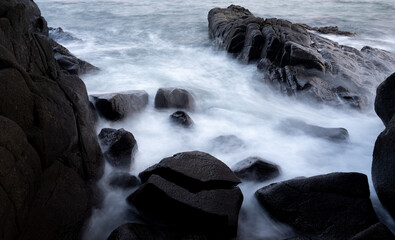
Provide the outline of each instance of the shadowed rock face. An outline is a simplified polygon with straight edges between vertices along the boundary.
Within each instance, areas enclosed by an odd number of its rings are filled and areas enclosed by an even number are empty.
[[[294,24],[288,21],[274,18],[270,19],[256,18],[247,9],[232,5],[227,8],[214,8],[208,13],[209,29],[211,36],[215,39],[219,46],[234,54],[244,62],[256,61],[259,70],[264,72],[264,81],[285,94],[303,98],[307,98],[336,105],[345,103],[356,108],[362,108],[369,103],[373,96],[373,90],[395,66],[395,56],[383,50],[366,47],[360,50],[350,47],[344,46],[313,33],[314,28],[300,24]],[[316,28],[320,32],[336,32],[335,28]]]
[[[379,135],[376,141],[373,154],[372,171],[372,178],[375,189],[380,201],[389,212],[394,219],[395,219],[395,157],[395,118],[393,117],[395,108],[394,102],[395,94],[394,88],[395,86],[395,74],[392,74],[378,87],[375,105],[376,112],[386,126],[385,130]]]
[[[41,17],[39,9],[33,1],[23,0],[0,1],[0,126],[1,130],[0,145],[0,160],[1,164],[0,183],[0,214],[2,221],[0,228],[0,238],[9,239],[73,239],[78,238],[82,226],[91,209],[91,192],[89,184],[102,176],[102,156],[94,129],[94,115],[90,108],[85,86],[78,76],[62,74],[55,58],[47,36],[48,32],[45,19]]]
[[[263,207],[275,218],[292,226],[299,234],[315,239],[332,239],[345,240],[350,238],[374,224],[378,221],[371,202],[368,181],[365,175],[358,173],[333,173],[307,178],[299,178],[269,185],[260,189],[256,193],[256,197]]]
[[[228,239],[237,236],[238,215],[243,200],[243,196],[239,188],[234,186],[241,182],[226,165],[219,160],[208,154],[196,151],[180,153],[168,158],[163,159],[162,161],[139,174],[143,184],[139,189],[127,198],[128,203],[135,206],[142,217],[151,223],[166,227],[169,231],[173,231],[179,236],[186,234],[196,234],[207,237],[209,239]]]

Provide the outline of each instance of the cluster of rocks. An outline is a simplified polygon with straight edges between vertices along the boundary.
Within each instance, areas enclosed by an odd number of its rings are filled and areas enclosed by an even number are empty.
[[[85,222],[90,215],[92,207],[97,201],[94,196],[100,195],[91,188],[97,180],[101,178],[103,171],[102,155],[95,131],[95,114],[90,106],[84,83],[74,72],[65,74],[55,57],[56,52],[53,48],[54,41],[49,38],[47,24],[36,4],[29,0],[9,0],[0,2],[0,159],[0,214],[2,221],[0,228],[0,239],[78,239]]]
[[[352,33],[343,32],[334,27],[313,28],[304,24],[294,24],[286,20],[273,18],[267,19],[256,17],[248,10],[242,7],[232,5],[227,8],[214,8],[208,13],[209,29],[210,35],[215,39],[218,45],[245,62],[256,61],[258,69],[264,72],[264,81],[285,94],[303,98],[313,99],[319,102],[330,103],[336,105],[346,104],[359,109],[364,108],[374,96],[373,90],[395,67],[395,55],[386,51],[369,47],[365,47],[360,50],[347,46],[342,45],[316,34],[313,30],[319,33],[328,33],[346,35],[352,35]]]

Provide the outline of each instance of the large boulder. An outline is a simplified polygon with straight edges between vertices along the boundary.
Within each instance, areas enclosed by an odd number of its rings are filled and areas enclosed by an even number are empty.
[[[386,127],[388,123],[389,123],[393,116],[395,112],[395,73],[394,73],[390,76],[378,86],[376,93],[375,104],[375,110],[377,114],[381,119]]]
[[[289,224],[299,233],[313,239],[320,239],[324,240],[329,239],[345,240],[350,238],[374,224],[378,221],[370,200],[370,195],[368,181],[365,175],[358,173],[333,173],[307,178],[299,178],[269,185],[260,189],[256,192],[256,196],[261,205],[275,218],[282,222]]]
[[[133,160],[134,160],[134,156],[137,150],[137,143],[132,133],[129,132],[123,129],[117,129],[119,130],[109,128],[105,128],[101,130],[98,136],[101,143],[104,154],[108,162],[114,167],[126,170],[129,170]]]
[[[0,139],[0,160],[1,164],[0,183],[0,215],[2,220],[0,238],[9,239],[75,239],[79,237],[84,222],[89,215],[92,207],[94,191],[90,187],[102,176],[103,170],[102,155],[94,128],[94,114],[91,110],[84,83],[76,75],[66,75],[61,72],[48,38],[48,30],[45,19],[41,16],[40,11],[35,3],[29,0],[0,1],[0,117],[2,132]]]
[[[195,101],[193,95],[186,90],[185,89],[175,88],[160,88],[157,92],[155,98],[155,108],[163,109],[164,108],[177,108],[181,109],[194,110],[195,106]]]
[[[349,240],[395,240],[395,236],[393,234],[384,224],[380,223],[376,223],[365,230],[357,234]]]
[[[93,95],[95,102],[95,107],[99,114],[108,120],[114,120],[112,121],[120,120],[130,115],[132,115],[140,111],[146,107],[148,103],[148,95],[146,91],[140,90],[132,90],[134,91],[129,91],[117,93],[103,94]]]
[[[198,152],[184,152],[162,160],[162,161],[139,174],[143,184],[138,190],[128,197],[127,201],[134,206],[135,206],[142,217],[154,224],[165,226],[178,234],[183,235],[186,233],[202,234],[210,239],[221,239],[233,237],[237,236],[238,214],[243,200],[243,196],[239,188],[234,186],[241,182],[226,165],[214,157],[206,153]]]
[[[294,24],[286,20],[273,18],[267,19],[256,17],[248,10],[239,6],[232,5],[227,8],[214,8],[208,13],[209,31],[211,36],[215,39],[219,46],[246,62],[253,60],[258,63],[258,69],[264,72],[264,81],[285,94],[303,98],[313,99],[319,102],[325,102],[337,105],[345,103],[351,107],[362,108],[371,100],[374,94],[372,90],[380,83],[378,79],[389,73],[395,66],[395,55],[387,51],[366,47],[360,50],[351,47],[340,45],[315,33],[314,30],[320,33],[331,33],[346,34],[346,32],[339,31],[336,27],[314,28],[301,24]]]
[[[253,181],[264,181],[269,180],[276,177],[280,175],[280,169],[277,165],[270,163],[263,159],[258,157],[250,157],[239,162],[232,168],[234,173],[242,180]]]

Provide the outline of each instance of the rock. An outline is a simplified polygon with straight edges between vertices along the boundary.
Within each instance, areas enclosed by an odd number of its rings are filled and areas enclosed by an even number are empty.
[[[392,233],[385,225],[381,223],[378,223],[371,226],[365,230],[359,233],[350,239],[351,240],[394,240],[395,238],[395,237]]]
[[[395,152],[394,146],[395,142],[395,118],[392,118],[390,122],[388,123],[386,128],[378,137],[376,141],[373,154],[372,171],[372,180],[377,194],[379,199],[383,205],[389,212],[395,220],[395,207],[394,203],[395,199]]]
[[[127,223],[125,224],[120,226],[111,233],[107,240],[163,240],[167,239],[165,236],[165,234],[156,229],[153,228],[147,225],[140,224],[136,223]]]
[[[256,157],[250,157],[239,162],[233,167],[233,171],[236,175],[238,177],[243,180],[256,181],[264,181],[269,180],[276,177],[280,175],[280,171],[278,166],[267,162],[266,160]]]
[[[294,119],[287,119],[281,122],[281,130],[288,134],[300,134],[300,133],[308,135],[314,137],[327,139],[333,141],[345,141],[349,139],[348,131],[344,128],[326,128],[314,125],[308,124],[300,120]]]
[[[298,236],[296,237],[284,239],[285,240],[312,240],[309,238],[301,236]]]
[[[234,186],[241,182],[226,165],[219,160],[208,154],[200,152],[184,152],[162,160],[161,162],[151,167],[138,175],[144,184],[126,199],[128,202],[137,208],[138,212],[149,222],[163,226],[181,235],[189,234],[197,232],[204,235],[209,239],[228,239],[237,235],[238,214],[243,200],[243,196],[239,188]]]
[[[134,160],[134,155],[137,150],[137,143],[132,133],[127,131],[122,128],[117,130],[109,128],[105,128],[101,130],[98,136],[101,143],[104,155],[109,163],[114,167],[129,171],[131,165]]]
[[[211,140],[210,144],[212,149],[215,150],[225,153],[228,153],[237,151],[245,147],[244,143],[241,139],[234,135],[221,135]]]
[[[0,128],[2,128],[0,139],[0,214],[2,221],[0,229],[2,239],[75,239],[80,236],[82,227],[92,208],[94,191],[90,187],[102,176],[103,170],[102,156],[94,128],[94,114],[89,107],[89,102],[84,83],[76,76],[62,74],[56,61],[49,41],[47,24],[36,4],[29,0],[9,0],[0,2]]]
[[[313,33],[311,27],[301,24],[294,24],[286,20],[273,18],[269,19],[255,17],[250,11],[239,6],[232,5],[227,8],[214,8],[208,13],[209,30],[210,34],[216,41],[218,45],[245,62],[256,60],[258,69],[264,73],[263,80],[279,91],[290,96],[338,105],[345,104],[354,108],[362,109],[369,103],[375,93],[371,90],[380,83],[380,78],[383,77],[395,68],[395,55],[387,51],[365,47],[360,51],[352,47],[344,46]],[[322,33],[349,34],[346,32],[340,31],[335,27],[313,28]]]
[[[184,89],[176,88],[160,88],[157,92],[155,98],[155,108],[177,108],[181,109],[194,110],[195,106],[195,102],[193,97],[191,93]]]
[[[256,196],[261,205],[275,218],[282,222],[289,224],[299,233],[303,235],[315,239],[336,239],[340,240],[344,239],[348,239],[374,224],[378,221],[370,200],[370,195],[368,181],[365,175],[357,173],[333,173],[307,178],[299,178],[269,185],[260,189],[256,192]]]
[[[117,121],[115,120],[120,120],[130,115],[135,114],[143,109],[147,106],[148,102],[148,95],[146,91],[138,90],[128,91],[119,93],[115,93],[95,95],[91,96],[95,99],[95,106],[97,110],[100,115],[108,120]]]
[[[54,28],[50,27],[49,30],[49,37],[56,41],[62,40],[65,41],[81,41],[81,39],[74,37],[71,33],[67,32],[64,32],[62,28],[60,27]]]
[[[126,189],[130,189],[138,186],[141,184],[137,177],[129,174],[130,173],[115,173],[109,177],[109,185],[114,188]]]
[[[395,73],[394,73],[390,76],[378,86],[376,94],[375,103],[375,110],[377,114],[381,119],[386,127],[392,118],[395,112]]]
[[[99,70],[99,68],[85,61],[80,59],[75,56],[68,50],[63,46],[52,39],[50,39],[50,43],[53,49],[55,58],[60,67],[61,71],[66,74],[77,75],[82,75],[88,73],[94,72]]]
[[[309,26],[306,24],[299,24],[303,27],[309,30],[313,30],[318,32],[322,34],[331,34],[345,36],[353,36],[358,35],[354,32],[351,32],[339,30],[340,29],[336,26],[331,26],[317,27],[313,27]]]
[[[171,120],[171,121],[176,124],[185,127],[190,127],[194,124],[193,121],[187,113],[183,111],[178,111],[169,116]]]

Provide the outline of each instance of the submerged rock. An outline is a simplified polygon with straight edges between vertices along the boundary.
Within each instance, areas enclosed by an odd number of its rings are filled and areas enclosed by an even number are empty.
[[[178,111],[169,116],[171,120],[171,121],[176,124],[185,127],[190,127],[194,124],[192,119],[191,118],[186,112],[182,111]]]
[[[126,170],[129,170],[131,165],[134,160],[134,155],[137,150],[137,143],[132,133],[127,131],[122,128],[117,130],[109,128],[103,128],[98,136],[100,141],[103,148],[104,155],[109,163],[114,167]]]
[[[197,233],[202,234],[209,239],[224,239],[235,237],[237,233],[238,215],[243,200],[243,196],[239,188],[234,186],[241,182],[228,167],[219,160],[208,154],[201,152],[184,152],[162,160],[161,162],[151,167],[139,174],[143,184],[138,190],[128,197],[127,201],[131,204],[136,207],[138,211],[144,218],[152,223],[161,225],[181,235],[188,233]]]
[[[99,114],[108,120],[114,121],[123,119],[129,115],[135,114],[143,109],[147,106],[149,97],[147,92],[142,90],[132,90],[134,91],[129,91],[117,93],[102,94],[92,95],[95,102],[95,107]]]
[[[210,143],[211,149],[219,151],[224,153],[228,153],[237,151],[245,147],[245,143],[241,139],[234,135],[221,135],[211,140]]]
[[[256,157],[250,157],[239,162],[233,167],[233,171],[236,175],[238,177],[243,180],[256,181],[264,181],[269,180],[276,177],[280,175],[280,171],[278,166],[267,162],[266,160]]]
[[[108,240],[165,240],[165,234],[156,229],[153,228],[147,225],[140,224],[136,223],[127,223],[120,226],[113,231],[107,239]]]
[[[299,233],[313,239],[320,239],[324,240],[329,239],[345,240],[350,238],[374,224],[378,221],[371,202],[368,181],[365,175],[357,173],[332,173],[308,178],[299,178],[269,185],[260,189],[256,192],[256,196],[261,205],[275,218],[282,222],[289,224]]]
[[[380,77],[384,77],[391,69],[395,68],[395,55],[387,51],[365,47],[359,51],[353,47],[344,46],[309,31],[310,27],[300,24],[294,24],[286,20],[272,18],[265,19],[256,17],[243,7],[232,5],[227,8],[214,8],[208,13],[209,29],[210,34],[220,46],[246,62],[254,60],[258,63],[258,69],[264,72],[264,81],[283,93],[301,98],[306,98],[337,105],[345,104],[358,109],[364,108],[368,104],[374,93],[371,91],[380,83]],[[320,32],[337,32],[335,27],[317,28]]]
[[[176,88],[160,88],[157,92],[155,98],[155,108],[177,108],[181,109],[194,110],[195,106],[195,101],[191,93],[184,89]]]
[[[50,27],[49,30],[49,37],[56,41],[62,40],[65,41],[80,41],[81,39],[74,37],[71,33],[67,32],[64,32],[62,28],[60,27],[54,28]]]
[[[124,172],[114,172],[109,178],[109,185],[114,188],[126,189],[130,189],[139,186],[141,183],[137,177]]]
[[[314,125],[311,125],[304,122],[300,120],[294,119],[287,119],[282,122],[280,126],[281,130],[289,134],[296,134],[300,133],[308,135],[314,137],[327,139],[333,141],[345,141],[349,139],[349,135],[347,130],[344,128],[326,128]]]

